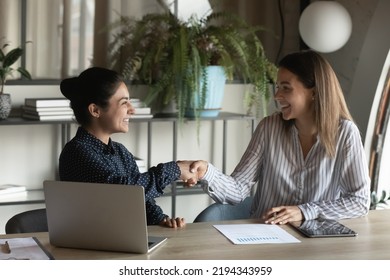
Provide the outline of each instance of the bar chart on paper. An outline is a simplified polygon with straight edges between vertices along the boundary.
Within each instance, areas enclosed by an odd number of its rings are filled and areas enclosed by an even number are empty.
[[[256,244],[279,243],[297,243],[301,242],[279,226],[277,225],[255,224],[233,224],[229,225],[213,225],[219,231],[226,237],[234,244]]]

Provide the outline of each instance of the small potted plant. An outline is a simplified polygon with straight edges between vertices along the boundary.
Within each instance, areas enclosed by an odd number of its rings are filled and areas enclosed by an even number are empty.
[[[1,81],[0,88],[0,119],[7,119],[11,110],[11,98],[10,94],[4,92],[4,87],[7,80],[16,71],[20,73],[24,77],[31,79],[31,75],[26,69],[22,67],[15,68],[11,67],[20,59],[24,52],[22,48],[19,47],[12,49],[5,54],[5,50],[10,44],[4,44],[0,50],[0,83]]]
[[[222,68],[223,84],[227,80],[240,79],[244,82],[253,85],[252,90],[247,92],[245,102],[249,113],[255,107],[257,113],[269,95],[269,83],[274,82],[277,70],[275,65],[267,59],[261,42],[257,34],[261,27],[252,27],[236,15],[220,12],[199,19],[193,16],[188,21],[182,21],[170,12],[160,14],[148,14],[138,20],[124,16],[110,27],[118,29],[110,46],[111,54],[112,68],[122,73],[125,77],[143,84],[149,85],[149,91],[145,100],[147,104],[159,103],[157,107],[165,106],[172,101],[176,102],[178,118],[182,120],[188,111],[192,112],[195,118],[199,119],[207,100],[208,84],[207,78],[210,74],[209,66],[218,66]]]
[[[375,191],[372,191],[371,193],[371,197],[370,210],[383,209],[390,209],[390,192],[385,190],[382,190],[382,191],[380,194]]]

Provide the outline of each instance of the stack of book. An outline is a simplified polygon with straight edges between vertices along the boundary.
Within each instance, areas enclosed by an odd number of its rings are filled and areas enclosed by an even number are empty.
[[[24,106],[22,106],[22,115],[24,118],[38,120],[73,120],[74,118],[73,110],[71,109],[69,100],[65,98],[26,98]]]
[[[5,185],[1,185],[0,188],[0,199],[9,197],[12,195],[22,196],[26,196],[27,194],[27,190],[26,186],[21,185],[7,184]]]
[[[130,103],[131,103],[135,110],[134,115],[133,113],[132,118],[152,118],[153,116],[153,114],[151,112],[151,108],[147,106],[146,105],[144,102],[139,99],[130,99]]]
[[[135,156],[135,160],[140,172],[143,173],[143,172],[147,172],[147,167],[145,161],[143,159],[136,157]]]

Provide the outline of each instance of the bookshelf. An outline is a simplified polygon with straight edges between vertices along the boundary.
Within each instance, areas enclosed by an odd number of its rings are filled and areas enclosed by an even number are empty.
[[[135,123],[140,122],[147,123],[147,151],[146,168],[150,167],[152,152],[153,126],[163,122],[167,122],[171,124],[171,133],[173,149],[171,160],[178,160],[177,144],[179,120],[172,114],[165,114],[161,115],[157,114],[150,118],[135,118],[130,121]],[[59,126],[60,130],[61,143],[62,147],[74,136],[71,133],[71,125],[75,123],[73,120],[64,120],[44,121],[34,120],[17,117],[12,117],[0,121],[0,131],[2,126],[33,125],[50,125]],[[251,124],[251,134],[254,131],[256,118],[252,116],[241,114],[226,112],[221,112],[217,117],[212,117],[202,118],[201,121],[218,122],[222,122],[222,156],[222,171],[226,172],[227,148],[227,132],[228,128],[227,123],[232,120],[239,121],[249,121]],[[18,198],[17,196],[10,198],[0,198],[0,206],[5,205],[14,205],[29,204],[44,203],[43,190],[29,190],[27,196]],[[202,194],[203,190],[199,187],[195,187],[191,190],[187,189],[185,191],[180,183],[175,183],[166,189],[168,190],[164,196],[171,196],[171,201],[172,217],[176,217],[176,202],[177,196],[184,195]],[[184,122],[196,121],[191,118],[186,118]]]

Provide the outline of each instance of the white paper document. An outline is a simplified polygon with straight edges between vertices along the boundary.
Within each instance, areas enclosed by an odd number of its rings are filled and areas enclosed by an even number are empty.
[[[0,260],[47,260],[52,259],[51,255],[47,252],[41,247],[39,242],[36,238],[32,237],[28,237],[24,238],[16,238],[0,239]]]
[[[297,243],[301,242],[278,225],[260,224],[230,224],[228,225],[214,225],[214,227],[224,235],[234,244],[256,244],[279,243]]]

